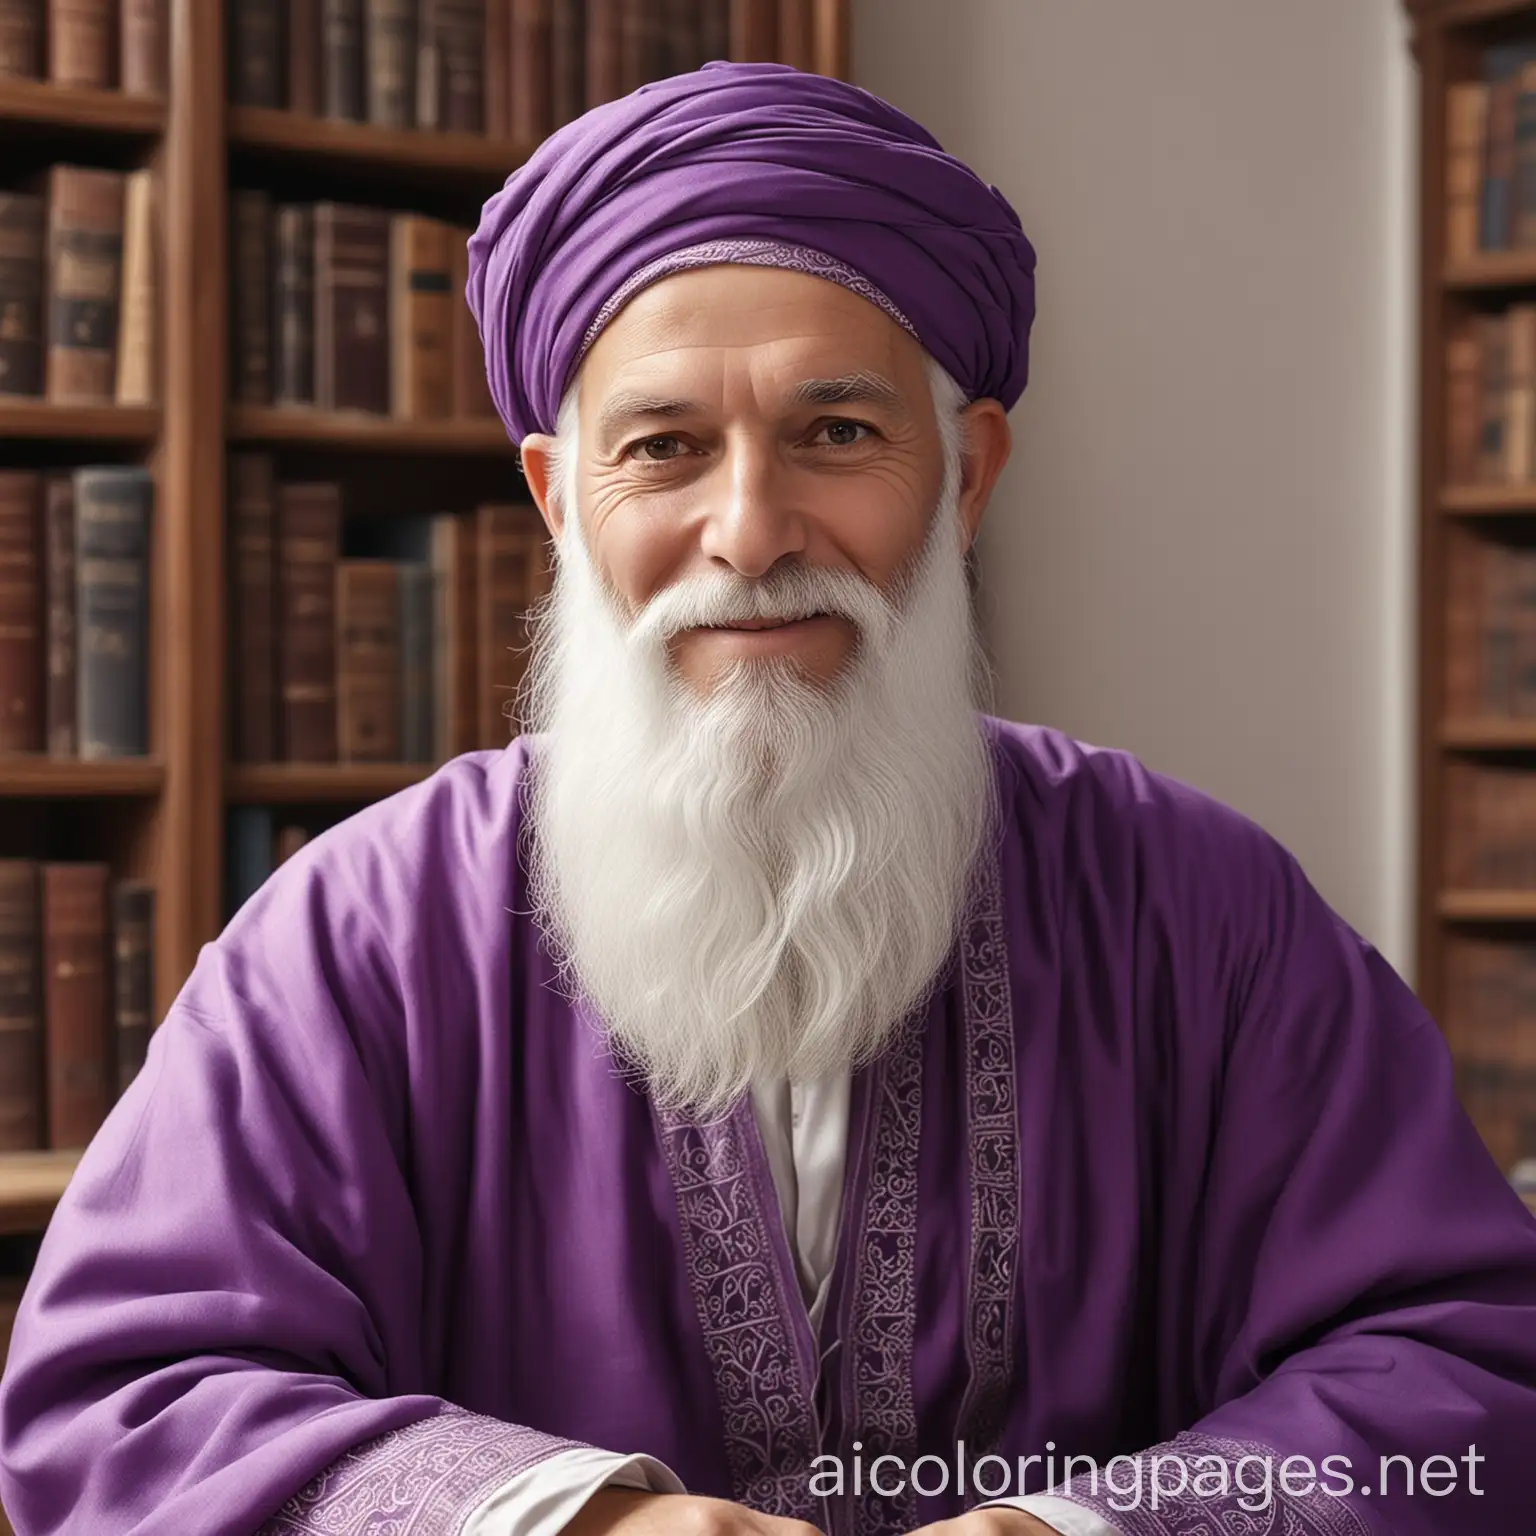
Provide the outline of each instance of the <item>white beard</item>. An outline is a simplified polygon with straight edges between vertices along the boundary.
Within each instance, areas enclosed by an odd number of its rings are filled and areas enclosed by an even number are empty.
[[[893,603],[854,573],[789,564],[757,582],[727,573],[693,578],[662,590],[630,626],[591,562],[573,506],[566,517],[552,592],[535,619],[526,701],[534,755],[527,854],[534,910],[546,930],[568,996],[594,1011],[618,1060],[640,1071],[658,1103],[718,1113],[754,1082],[816,1078],[871,1061],[933,989],[959,935],[973,864],[995,815],[995,775],[978,716],[988,671],[971,616],[957,512],[958,454],[946,451],[945,487],[914,574]],[[687,625],[818,611],[841,612],[856,625],[857,649],[834,683],[813,682],[784,660],[738,662],[703,695],[675,674],[667,640]]]

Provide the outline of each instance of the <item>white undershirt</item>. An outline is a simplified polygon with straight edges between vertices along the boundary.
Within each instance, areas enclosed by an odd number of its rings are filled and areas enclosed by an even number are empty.
[[[752,1096],[755,1117],[813,1327],[819,1326],[836,1252],[849,1124],[850,1080],[846,1073],[805,1083],[783,1082],[755,1087]],[[461,1530],[460,1536],[559,1536],[594,1492],[608,1486],[640,1488],[660,1493],[687,1492],[673,1472],[652,1457],[583,1449],[560,1453],[517,1475],[480,1505]],[[988,1501],[989,1505],[1025,1510],[1061,1536],[1119,1536],[1115,1529],[1085,1508],[1048,1494]]]

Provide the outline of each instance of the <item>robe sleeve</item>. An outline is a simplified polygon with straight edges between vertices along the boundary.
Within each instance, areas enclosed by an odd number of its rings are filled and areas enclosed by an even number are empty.
[[[406,1170],[410,1122],[398,1026],[402,997],[390,945],[364,891],[351,889],[343,858],[318,879],[308,849],[265,886],[201,958],[153,1039],[146,1064],[85,1152],[47,1231],[21,1305],[0,1396],[0,1493],[18,1528],[32,1536],[235,1536],[411,1530],[454,1532],[494,1489],[573,1443],[462,1409],[430,1391],[422,1339],[423,1246]]]
[[[1182,1000],[1220,1044],[1206,1072],[1183,1117],[1206,1122],[1202,1146],[1168,1188],[1162,1241],[1177,1241],[1188,1255],[1188,1289],[1163,1300],[1162,1328],[1191,1370],[1195,1406],[1168,1443],[1073,1479],[1067,1494],[1128,1536],[1168,1536],[1198,1529],[1293,1533],[1297,1536],[1471,1536],[1536,1529],[1536,1227],[1458,1105],[1447,1047],[1433,1019],[1378,952],[1324,903],[1290,855],[1265,836],[1257,852],[1204,874],[1206,918],[1180,940],[1201,949],[1215,998]]]

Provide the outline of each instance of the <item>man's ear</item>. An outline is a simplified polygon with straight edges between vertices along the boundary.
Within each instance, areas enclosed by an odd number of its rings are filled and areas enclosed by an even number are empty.
[[[996,482],[1011,454],[1012,434],[1006,411],[998,400],[983,396],[972,402],[960,413],[965,443],[958,510],[962,524],[967,532],[966,549],[973,545]]]
[[[532,496],[553,538],[558,542],[562,535],[563,509],[552,503],[549,492],[555,438],[549,434],[531,433],[522,440],[519,449],[522,470]]]

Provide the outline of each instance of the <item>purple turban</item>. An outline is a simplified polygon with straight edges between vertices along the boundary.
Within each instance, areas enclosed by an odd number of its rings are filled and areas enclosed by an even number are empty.
[[[467,297],[483,341],[491,394],[513,440],[555,429],[559,404],[588,346],[633,291],[673,269],[724,260],[795,267],[842,283],[874,302],[918,339],[972,399],[990,395],[1009,409],[1025,389],[1034,301],[1035,254],[1011,205],[907,116],[861,87],[780,64],[711,62],[697,70],[643,86],[626,97],[596,107],[550,136],[487,203],[469,244]]]

